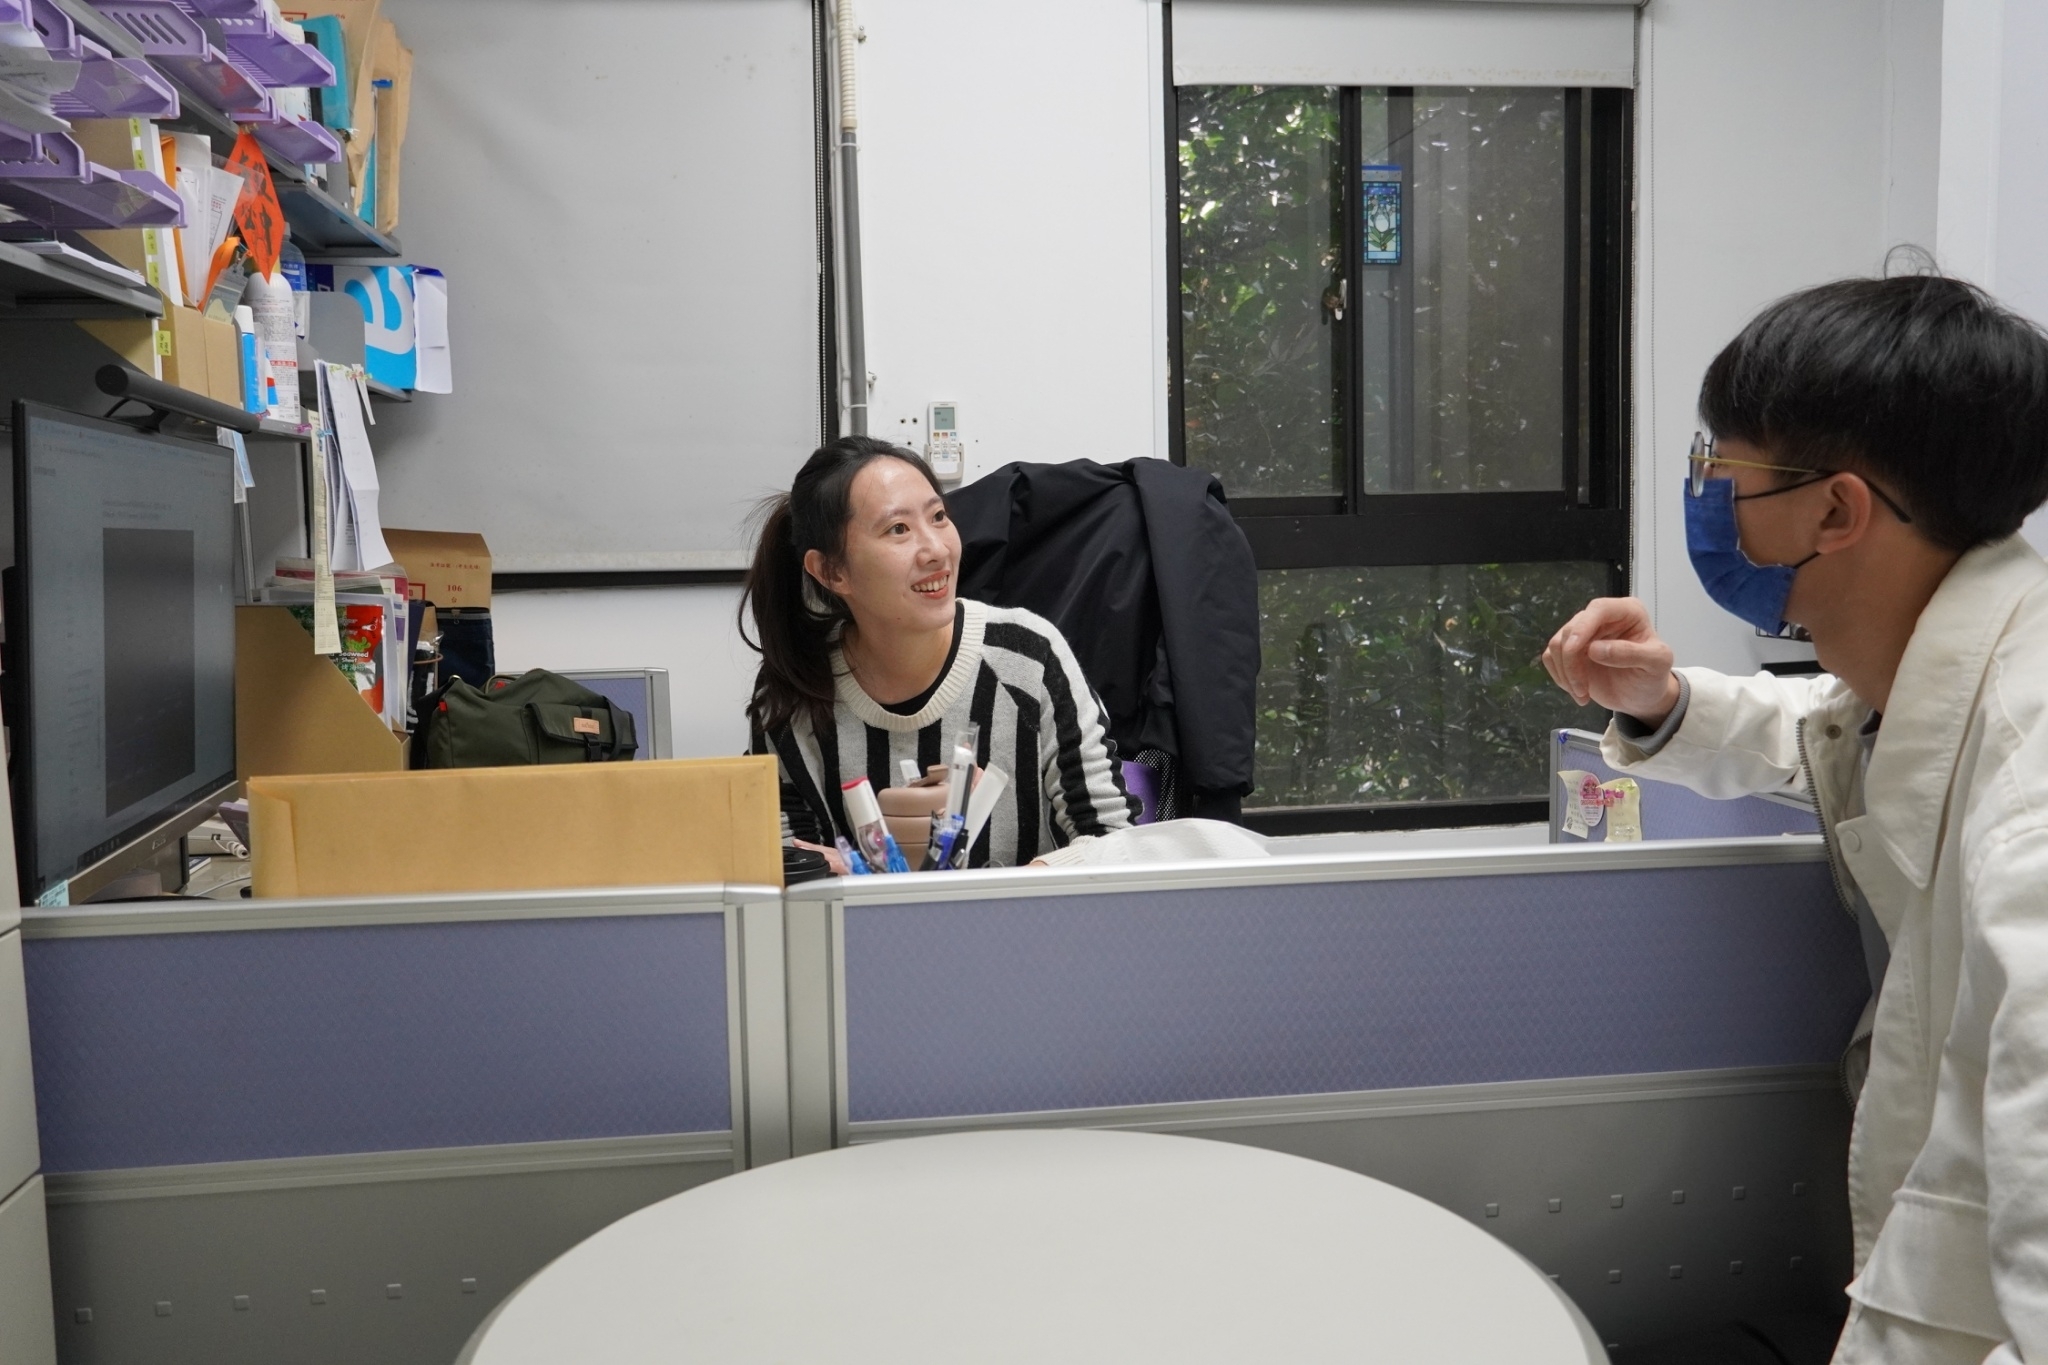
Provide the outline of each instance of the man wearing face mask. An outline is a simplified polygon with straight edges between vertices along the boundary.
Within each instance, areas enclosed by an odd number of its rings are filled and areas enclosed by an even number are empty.
[[[1755,319],[1709,366],[1684,497],[1689,554],[1712,600],[1762,630],[1804,626],[1830,676],[1796,679],[1679,669],[1637,600],[1597,599],[1558,630],[1543,658],[1561,688],[1616,712],[1602,748],[1612,766],[1718,797],[1801,789],[1816,798],[1838,887],[1859,918],[1877,992],[1866,1018],[1868,1072],[1853,1055],[1850,1080],[1861,1083],[1848,1161],[1856,1272],[1836,1365],[2010,1365],[2048,1361],[2048,565],[2016,532],[2048,495],[2048,337],[1966,284],[1935,276],[1833,283],[1783,299]]]

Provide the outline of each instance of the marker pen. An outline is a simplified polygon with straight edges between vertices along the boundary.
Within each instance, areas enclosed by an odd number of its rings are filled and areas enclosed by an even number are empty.
[[[950,870],[955,847],[966,823],[966,808],[972,787],[979,732],[978,724],[970,723],[956,740],[948,775],[949,780],[948,799],[944,813],[937,821],[933,839],[922,870]]]
[[[854,844],[872,872],[885,872],[888,866],[887,831],[877,800],[868,779],[863,776],[842,783],[843,801]]]

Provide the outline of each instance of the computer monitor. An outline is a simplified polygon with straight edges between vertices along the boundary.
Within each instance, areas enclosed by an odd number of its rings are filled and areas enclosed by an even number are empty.
[[[161,855],[232,790],[235,772],[234,702],[235,596],[231,453],[219,445],[155,434],[18,400],[12,411],[14,561],[7,592],[5,675],[18,872],[25,904],[76,902]]]

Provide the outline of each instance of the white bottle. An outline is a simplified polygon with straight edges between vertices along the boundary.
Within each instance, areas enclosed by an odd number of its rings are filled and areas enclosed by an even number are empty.
[[[266,394],[269,417],[295,424],[302,421],[298,380],[296,305],[288,279],[280,272],[267,277],[252,273],[244,297],[254,316],[258,338],[275,382],[275,390]]]

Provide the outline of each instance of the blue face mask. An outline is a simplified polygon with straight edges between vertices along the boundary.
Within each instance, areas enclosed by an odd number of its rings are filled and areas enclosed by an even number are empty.
[[[1709,597],[1721,607],[1767,634],[1779,634],[1787,627],[1783,615],[1797,569],[1817,557],[1817,553],[1792,565],[1756,565],[1742,552],[1735,505],[1738,500],[1733,479],[1708,479],[1698,495],[1685,488],[1685,525],[1689,557]],[[1767,496],[1805,486],[1800,484],[1754,496]]]

